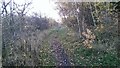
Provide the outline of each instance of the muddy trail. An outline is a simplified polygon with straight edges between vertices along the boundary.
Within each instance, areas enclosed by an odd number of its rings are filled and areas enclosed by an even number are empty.
[[[71,65],[69,60],[68,57],[68,56],[65,52],[64,48],[63,48],[61,43],[60,42],[57,38],[58,37],[54,37],[54,39],[52,39],[51,43],[51,47],[53,51],[54,52],[52,52],[54,57],[56,61],[56,65],[59,66],[70,66]]]

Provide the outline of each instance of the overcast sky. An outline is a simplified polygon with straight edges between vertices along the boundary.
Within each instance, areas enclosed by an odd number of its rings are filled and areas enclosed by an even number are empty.
[[[59,11],[55,10],[55,6],[54,2],[53,2],[49,0],[33,0],[33,5],[32,3],[33,10],[32,8],[31,12],[36,12],[40,13],[41,12],[43,14],[48,15],[46,16],[51,17],[57,20],[58,19],[60,18],[58,14],[58,12]]]
[[[15,3],[17,3],[17,4],[24,4],[25,2],[29,2],[32,1],[32,4],[28,7],[31,8],[29,11],[28,14],[30,14],[31,15],[33,12],[41,13],[43,15],[47,16],[47,17],[51,17],[56,20],[60,19],[59,15],[57,10],[55,10],[55,5],[54,2],[52,2],[52,0],[14,0]],[[10,1],[10,0],[5,0],[5,1]],[[4,0],[3,0],[4,1]]]

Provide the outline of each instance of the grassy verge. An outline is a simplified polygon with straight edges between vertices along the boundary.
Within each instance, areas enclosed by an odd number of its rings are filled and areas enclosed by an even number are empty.
[[[69,30],[67,28],[56,30],[51,30],[49,33],[49,35],[45,41],[44,39],[44,47],[43,49],[49,48],[45,51],[50,53],[46,53],[51,55],[53,53],[49,50],[51,50],[49,46],[51,44],[48,44],[52,37],[55,35],[57,36],[62,44],[62,46],[63,46],[65,50],[68,55],[71,62],[71,64],[75,65],[90,66],[100,66],[98,65],[107,66],[118,66],[120,62],[120,60],[117,56],[117,53],[115,49],[113,48],[111,50],[111,47],[106,48],[103,50],[101,49],[107,45],[105,44],[99,43],[95,43],[93,44],[93,48],[91,49],[87,48],[86,49],[83,45],[80,41],[81,40],[77,40],[74,35],[73,33],[75,33],[71,30]],[[113,47],[113,45],[114,44],[111,44],[109,45]],[[114,42],[114,41],[112,42],[112,41],[109,43],[115,43]],[[56,62],[52,60],[54,59],[52,59],[51,62]],[[103,46],[102,47],[102,48],[99,47]]]

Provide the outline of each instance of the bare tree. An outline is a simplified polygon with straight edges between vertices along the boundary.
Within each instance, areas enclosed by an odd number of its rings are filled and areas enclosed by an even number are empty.
[[[14,4],[16,8],[15,8],[18,15],[22,16],[27,15],[25,14],[29,11],[26,11],[28,7],[32,4],[32,2],[21,4],[23,5],[16,4],[14,1]],[[22,9],[19,8],[22,7]]]
[[[22,32],[23,25],[25,24],[25,18],[24,17],[28,11],[26,11],[31,4],[32,4],[32,2],[21,4],[23,5],[16,4],[14,1],[15,8],[14,8],[16,12],[20,18],[19,22],[20,21],[19,25],[20,23],[20,32]],[[21,7],[22,7],[22,8],[21,9]]]
[[[5,0],[3,0],[2,5],[2,13],[0,14],[4,14],[4,11],[6,15],[8,13],[7,8],[8,5],[10,4],[11,0],[7,3],[6,4]]]

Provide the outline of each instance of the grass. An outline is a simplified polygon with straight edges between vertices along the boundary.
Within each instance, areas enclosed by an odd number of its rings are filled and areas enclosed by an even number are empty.
[[[98,65],[107,66],[118,66],[120,62],[119,61],[119,57],[118,59],[117,54],[115,50],[114,49],[113,47],[110,51],[110,46],[109,48],[102,50],[103,47],[104,49],[105,44],[100,43],[92,44],[94,45],[92,49],[86,48],[84,47],[82,43],[80,43],[80,41],[75,38],[74,34],[71,33],[75,33],[71,30],[69,30],[66,28],[58,30],[51,30],[49,33],[49,38],[48,36],[44,43],[44,47],[47,48],[48,48],[46,52],[48,52],[50,53],[46,53],[51,55],[51,52],[49,52],[51,50],[49,46],[51,44],[48,44],[48,40],[49,42],[51,38],[55,35],[57,36],[62,44],[62,46],[63,46],[65,50],[68,55],[72,65],[76,65],[87,66],[100,66]],[[99,50],[99,46],[102,45],[102,46]],[[53,61],[53,59],[49,61],[54,62],[56,61]],[[112,46],[114,45],[109,45]],[[108,49],[108,51],[106,50]]]
[[[72,65],[74,65],[75,64],[73,60],[74,56],[74,50],[76,50],[76,48],[77,48],[82,45],[81,44],[80,42],[76,42],[76,39],[73,33],[75,33],[71,30],[68,30],[68,28],[65,28],[61,29],[56,29],[58,30],[54,29],[51,29],[47,31],[48,33],[47,32],[48,36],[47,35],[42,44],[41,50],[45,52],[44,53],[48,54],[49,56],[46,56],[46,55],[42,53],[41,56],[42,54],[42,58],[44,60],[46,58],[47,59],[51,60],[50,61],[50,62],[54,62],[53,65],[55,65],[55,61],[56,60],[52,59],[54,57],[49,58],[51,57],[48,57],[51,55],[52,57],[52,53],[51,49],[50,44],[51,39],[55,36],[57,36],[62,45],[62,46],[65,50],[69,57],[69,61],[70,60]],[[46,63],[47,61],[44,61],[45,63],[43,64],[46,65],[50,65],[48,64],[52,65],[52,63],[47,63],[49,64]],[[46,57],[44,59],[43,57]]]
[[[117,54],[114,48],[109,47],[110,48],[104,48],[106,49],[102,50],[105,46],[105,44],[100,43],[96,43],[92,44],[93,46],[94,47],[90,49],[85,47],[84,47],[80,40],[77,39],[75,35],[73,30],[69,29],[66,26],[65,28],[58,29],[54,29],[54,28],[45,30],[42,32],[38,32],[37,35],[38,33],[37,37],[41,41],[36,44],[37,46],[39,43],[39,53],[38,51],[39,57],[38,59],[39,65],[44,66],[52,66],[56,65],[56,61],[53,55],[51,47],[51,43],[50,45],[52,39],[56,36],[57,36],[65,51],[68,56],[68,58],[70,61],[72,65],[90,66],[96,66],[100,65],[105,66],[116,66],[120,64],[120,60],[117,56]],[[111,46],[113,47],[113,44],[111,44],[116,42],[112,41],[111,40],[110,45]],[[28,55],[27,54],[27,58],[25,59],[30,59]]]

